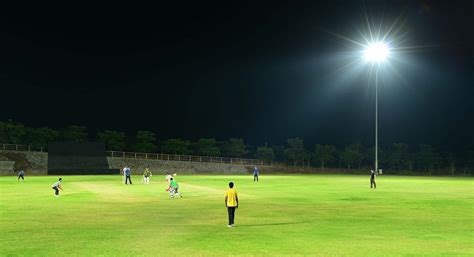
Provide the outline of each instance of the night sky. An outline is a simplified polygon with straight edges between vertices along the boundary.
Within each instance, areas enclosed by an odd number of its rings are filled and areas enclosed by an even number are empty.
[[[222,140],[231,137],[243,137],[250,145],[283,144],[288,137],[302,137],[308,147],[316,143],[347,144],[359,139],[368,146],[373,144],[374,91],[363,78],[345,79],[345,74],[336,73],[347,62],[337,57],[348,49],[346,44],[332,34],[357,35],[355,28],[363,23],[364,9],[370,16],[379,17],[383,13],[386,20],[391,21],[403,11],[402,19],[408,45],[427,46],[405,54],[405,64],[398,67],[403,79],[383,78],[379,88],[380,145],[387,145],[396,142],[404,142],[412,144],[427,143],[446,148],[465,148],[474,146],[474,78],[473,1],[461,1],[323,1],[251,2],[237,1],[230,3],[224,1],[203,3],[199,1],[149,5],[80,5],[28,6],[14,6],[2,9],[0,38],[1,120],[12,119],[34,127],[46,126],[58,128],[71,124],[85,125],[92,135],[103,129],[123,131],[132,136],[138,130],[153,130],[159,139],[178,137],[193,140],[202,137],[211,137]]]

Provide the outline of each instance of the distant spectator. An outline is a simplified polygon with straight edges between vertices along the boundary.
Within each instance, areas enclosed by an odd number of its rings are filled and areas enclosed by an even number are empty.
[[[24,177],[25,173],[23,169],[20,169],[19,173],[18,174],[18,180],[17,180],[19,183],[21,177],[22,181],[23,183],[24,181]]]

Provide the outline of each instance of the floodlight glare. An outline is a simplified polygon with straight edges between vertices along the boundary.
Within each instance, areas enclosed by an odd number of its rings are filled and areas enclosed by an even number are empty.
[[[369,45],[368,45],[364,51],[364,59],[368,62],[372,62],[379,63],[385,61],[388,57],[390,52],[389,48],[385,43],[381,42],[377,42]]]
[[[361,38],[352,38],[335,33],[331,33],[344,41],[355,51],[351,52],[347,56],[354,59],[342,67],[342,70],[362,72],[361,71],[367,72],[369,83],[373,80],[375,92],[375,145],[374,165],[376,174],[380,172],[378,165],[378,77],[388,72],[393,72],[396,76],[401,77],[395,64],[403,57],[397,54],[407,51],[411,51],[425,46],[406,46],[402,45],[406,40],[406,33],[402,26],[399,25],[403,12],[394,20],[392,24],[385,24],[380,18],[380,23],[376,24],[371,21],[375,20],[365,12],[365,23],[366,28],[356,29]],[[383,12],[381,16],[383,19]]]

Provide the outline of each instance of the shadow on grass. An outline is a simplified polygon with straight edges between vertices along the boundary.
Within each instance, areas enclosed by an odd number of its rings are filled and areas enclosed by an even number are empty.
[[[280,222],[276,223],[258,224],[250,224],[236,225],[239,227],[252,227],[269,226],[275,226],[290,225],[306,223],[310,223],[307,221],[300,221],[296,222]]]
[[[348,201],[367,201],[371,200],[370,198],[356,197],[353,197],[349,198],[342,198],[339,200]]]

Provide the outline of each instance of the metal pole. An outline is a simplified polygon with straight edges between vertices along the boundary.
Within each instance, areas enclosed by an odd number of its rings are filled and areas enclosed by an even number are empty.
[[[378,174],[378,71],[376,71],[375,74],[375,173]]]

